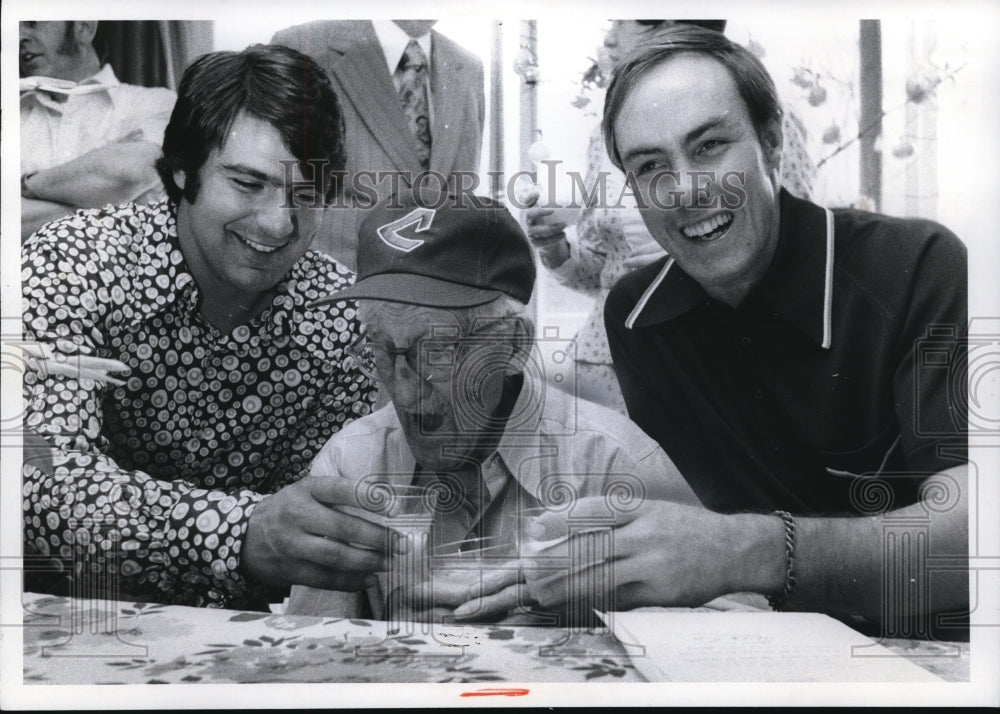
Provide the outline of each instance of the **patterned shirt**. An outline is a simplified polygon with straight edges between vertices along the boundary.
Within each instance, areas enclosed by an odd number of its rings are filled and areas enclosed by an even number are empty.
[[[164,202],[81,211],[47,225],[25,242],[23,252],[24,333],[27,340],[71,339],[85,352],[122,361],[132,369],[123,387],[80,379],[27,373],[25,425],[56,445],[52,469],[24,465],[25,550],[120,576],[116,585],[124,592],[148,594],[158,601],[237,608],[262,594],[238,572],[242,542],[252,510],[265,496],[306,475],[312,459],[327,439],[346,423],[369,412],[376,392],[358,371],[340,369],[345,349],[360,333],[353,306],[339,302],[331,309],[307,307],[314,299],[349,285],[354,275],[327,256],[309,251],[275,289],[269,309],[225,335],[198,316],[199,289],[188,271],[177,240],[174,205]]]

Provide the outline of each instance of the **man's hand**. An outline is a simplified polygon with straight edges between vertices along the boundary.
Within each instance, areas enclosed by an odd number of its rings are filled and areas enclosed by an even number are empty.
[[[525,210],[525,219],[528,235],[532,244],[538,251],[545,265],[551,268],[558,267],[570,257],[570,248],[565,232],[567,225],[564,219],[564,211],[537,206],[539,191],[537,187],[533,187],[524,194],[522,201],[529,207]]]
[[[497,622],[505,619],[514,611],[528,603],[523,574],[517,561],[511,561],[497,567],[486,565],[482,568],[460,569],[434,569],[432,579],[418,584],[413,588],[399,587],[390,597],[391,606],[395,606],[397,619],[440,622],[445,615],[458,621]]]
[[[357,498],[355,484],[339,478],[308,476],[266,498],[257,505],[250,518],[241,554],[241,568],[244,574],[256,581],[274,587],[297,584],[332,590],[358,591],[374,582],[372,573],[385,570],[390,533],[385,527],[337,510],[337,506],[361,507]]]
[[[80,379],[87,379],[106,384],[121,386],[126,383],[120,379],[112,376],[113,373],[127,376],[130,372],[128,365],[117,360],[95,357],[81,351],[75,344],[67,340],[59,340],[54,343],[32,342],[28,341],[11,343],[11,346],[19,349],[23,356],[25,368],[35,371],[43,379],[50,375],[57,375]]]
[[[743,535],[741,516],[725,516],[702,508],[665,501],[648,501],[635,511],[610,513],[604,498],[588,498],[579,500],[571,510],[572,519],[607,520],[611,530],[592,528],[567,538],[569,521],[565,512],[547,512],[534,521],[530,531],[538,556],[564,557],[565,567],[542,570],[525,569],[529,594],[547,609],[557,608],[571,601],[601,602],[620,610],[644,606],[699,606],[719,596],[740,590],[754,590],[743,581],[745,571],[759,562],[773,563],[760,577],[762,592],[770,592],[783,581],[782,525],[777,518],[750,516],[746,518],[767,519],[756,524],[773,530],[773,538],[762,539],[767,550],[747,551],[756,545]]]

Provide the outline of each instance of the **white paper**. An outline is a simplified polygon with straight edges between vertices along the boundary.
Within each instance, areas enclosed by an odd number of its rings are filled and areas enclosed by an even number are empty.
[[[630,645],[633,666],[651,682],[893,682],[937,682],[939,678],[829,616],[813,613],[739,612],[643,612],[598,613],[621,642]]]

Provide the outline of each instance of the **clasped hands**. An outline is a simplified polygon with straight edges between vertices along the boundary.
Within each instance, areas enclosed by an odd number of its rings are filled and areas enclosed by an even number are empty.
[[[546,511],[531,522],[519,558],[425,568],[426,578],[401,585],[387,595],[387,616],[397,621],[429,621],[437,623],[487,622],[570,625],[567,613],[587,614],[590,608],[625,610],[643,606],[697,606],[739,589],[731,537],[739,537],[724,516],[702,508],[665,501],[648,501],[632,511],[610,513],[604,497],[578,499],[567,518],[567,511]],[[358,505],[354,488],[340,480],[310,476],[263,501],[251,517],[242,557],[244,571],[259,581],[274,585],[300,584],[329,589],[354,591],[372,588],[378,581],[375,573],[386,572],[410,546],[404,538],[390,538],[386,527],[345,513],[331,514],[329,508],[345,504]],[[601,527],[574,528],[573,521],[592,523],[607,520]]]

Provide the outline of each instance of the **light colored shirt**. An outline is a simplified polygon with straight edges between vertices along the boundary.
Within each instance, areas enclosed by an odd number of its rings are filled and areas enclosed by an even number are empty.
[[[110,65],[105,64],[97,74],[80,82],[79,86],[95,85],[105,87],[104,91],[69,94],[62,102],[46,91],[35,90],[22,92],[20,99],[21,173],[38,171],[67,162],[88,152],[113,142],[143,140],[162,145],[163,134],[176,100],[175,92],[165,88],[150,88],[120,83]],[[142,188],[137,197],[153,190],[162,190],[156,178],[153,183]]]
[[[500,546],[489,553],[502,561],[531,553],[521,550],[520,534],[509,532],[518,522],[517,512],[542,506],[560,510],[571,517],[574,499],[603,495],[610,507],[635,508],[646,498],[676,498],[694,503],[693,495],[667,455],[646,434],[624,416],[593,403],[580,400],[541,382],[526,377],[496,452],[482,464],[483,496],[471,523],[484,522],[474,531],[488,543]],[[360,484],[372,478],[396,486],[412,485],[417,466],[391,404],[347,426],[327,442],[312,464],[311,475],[332,478],[345,478]],[[314,589],[298,587],[293,588],[288,612],[350,617],[362,615],[357,597],[322,596]],[[436,542],[433,526],[430,538],[432,549]],[[332,612],[331,604],[345,609]]]
[[[428,32],[417,38],[412,38],[392,20],[372,20],[372,25],[377,38],[382,48],[390,75],[394,75],[405,50],[409,42],[415,39],[426,57],[428,76],[431,68],[431,33]]]
[[[429,80],[432,68],[432,37],[430,31],[417,38],[412,38],[394,22],[390,20],[372,20],[372,25],[383,52],[389,73],[398,92],[400,88],[401,78],[396,71],[406,48],[411,40],[416,40],[426,59],[427,97],[429,120],[433,123],[434,115],[434,103]]]

